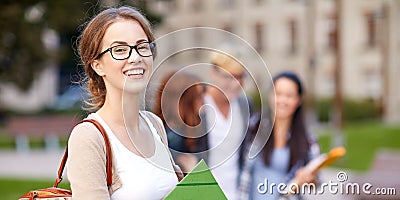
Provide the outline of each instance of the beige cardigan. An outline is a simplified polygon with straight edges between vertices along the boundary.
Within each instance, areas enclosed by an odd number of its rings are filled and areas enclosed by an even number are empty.
[[[78,125],[72,130],[68,143],[68,154],[69,154],[66,166],[67,166],[67,175],[70,182],[71,189],[73,194],[72,198],[75,200],[108,200],[113,192],[122,186],[122,184],[117,172],[114,158],[113,157],[112,184],[110,188],[107,187],[106,178],[106,153],[104,140],[100,132],[93,124],[85,122]],[[157,116],[150,112],[144,111],[147,117],[154,123],[159,123],[155,126],[158,132],[159,130],[158,126],[162,126],[162,122]],[[161,129],[160,133],[162,140],[166,142],[166,137],[165,130]],[[175,169],[176,167],[175,162],[173,164]]]

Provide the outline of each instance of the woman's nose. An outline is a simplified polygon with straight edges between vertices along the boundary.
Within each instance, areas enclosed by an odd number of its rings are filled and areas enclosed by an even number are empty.
[[[131,54],[128,58],[128,62],[132,63],[136,63],[141,61],[141,57],[133,48]]]

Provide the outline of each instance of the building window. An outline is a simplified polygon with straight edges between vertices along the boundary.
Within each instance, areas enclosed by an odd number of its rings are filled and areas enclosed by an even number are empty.
[[[256,23],[254,28],[255,32],[255,49],[260,53],[262,53],[264,50],[264,25],[260,23]]]
[[[334,16],[329,17],[327,21],[328,29],[328,37],[327,46],[328,50],[336,51],[338,47],[338,34],[337,23],[337,19],[336,15],[332,15]]]
[[[368,47],[372,48],[376,47],[379,41],[378,40],[378,22],[380,15],[381,15],[379,11],[369,11],[363,16],[365,17],[366,27],[367,34],[366,43]]]
[[[236,3],[236,0],[220,0],[220,4],[223,9],[228,8],[233,8]]]
[[[233,29],[232,25],[228,24],[226,24],[222,29],[228,32],[233,33]]]
[[[221,29],[230,33],[231,34],[224,34],[220,36],[221,37],[216,40],[218,40],[222,43],[227,43],[232,42],[233,36],[234,34],[235,36],[234,30],[234,26],[233,28],[232,24],[227,23],[226,25],[225,23]],[[231,35],[232,33],[233,35]]]
[[[383,88],[382,84],[381,73],[375,69],[371,67],[367,68],[365,68],[364,71],[365,86],[367,91],[367,96],[372,99],[379,99],[382,95],[382,88]]]
[[[191,9],[197,12],[202,10],[204,5],[204,1],[202,0],[191,0]]]
[[[172,10],[178,10],[179,8],[178,9],[178,5],[176,1],[177,0],[167,0],[169,1],[164,1],[166,2],[169,9]]]
[[[290,40],[289,47],[289,53],[292,54],[296,54],[298,50],[298,24],[296,20],[292,19],[289,22],[289,42]]]
[[[256,5],[260,5],[263,4],[264,0],[254,0],[254,1]]]
[[[292,2],[297,3],[306,4],[307,2],[307,0],[291,0]]]

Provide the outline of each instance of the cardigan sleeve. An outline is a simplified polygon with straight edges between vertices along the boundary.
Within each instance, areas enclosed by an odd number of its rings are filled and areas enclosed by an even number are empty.
[[[67,162],[67,174],[70,184],[72,192],[72,199],[77,200],[109,200],[110,196],[106,181],[106,162],[105,143],[99,131],[95,127],[95,126],[89,123],[83,123],[76,126],[71,133],[68,143],[68,152],[69,156]]]

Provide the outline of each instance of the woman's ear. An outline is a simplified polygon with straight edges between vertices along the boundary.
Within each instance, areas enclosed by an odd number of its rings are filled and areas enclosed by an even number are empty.
[[[100,64],[98,60],[95,60],[91,62],[91,66],[94,71],[100,76],[105,76],[105,72],[103,70],[103,65]]]

